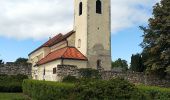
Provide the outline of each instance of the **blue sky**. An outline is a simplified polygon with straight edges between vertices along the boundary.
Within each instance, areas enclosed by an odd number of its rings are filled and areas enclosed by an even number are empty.
[[[48,39],[48,37],[53,36],[60,32],[65,33],[72,30],[73,22],[73,1],[69,0],[68,2],[62,2],[62,0],[50,0],[52,1],[46,0],[24,0],[26,1],[18,0],[13,1],[11,0],[0,0],[0,14],[1,12],[0,19],[1,19],[0,24],[0,58],[7,62],[15,61],[19,57],[23,57],[27,58],[30,52],[35,49]],[[142,37],[143,32],[139,28],[140,25],[147,25],[147,19],[151,16],[152,10],[152,6],[160,0],[118,0],[112,0],[112,15],[112,25],[111,29],[112,33],[111,37],[112,39],[112,60],[117,60],[115,59],[121,58],[126,60],[130,63],[130,58],[132,54],[140,53],[142,50],[139,45],[142,41]],[[65,5],[69,5],[67,10],[65,9]]]
[[[120,32],[117,33],[119,34],[112,34],[111,39],[112,37],[112,46],[111,44],[112,50],[112,59],[113,61],[119,58],[121,58],[127,60],[130,64],[131,55],[133,54],[140,53],[142,50],[143,49],[139,46],[142,41],[143,38],[141,37],[143,33],[139,28],[138,26],[130,28],[120,31]]]
[[[111,39],[112,37],[112,59],[115,60],[119,58],[126,59],[129,63],[131,55],[136,53],[140,53],[142,50],[140,46],[139,45],[142,41],[142,37],[141,37],[143,33],[142,32],[138,27],[138,26],[135,27],[126,29],[121,31],[116,34],[112,34]],[[8,38],[0,37],[0,48],[1,46],[0,53],[0,59],[2,59],[7,62],[10,61],[14,61],[19,57],[23,57],[27,58],[29,53],[33,50],[38,47],[48,39],[38,40],[28,39],[24,40],[20,40],[12,39]]]

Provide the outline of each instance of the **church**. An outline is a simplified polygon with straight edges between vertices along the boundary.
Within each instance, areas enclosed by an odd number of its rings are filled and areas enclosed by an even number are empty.
[[[74,23],[73,30],[67,33],[63,34],[58,34],[52,38],[51,38],[46,42],[36,49],[29,54],[29,62],[32,63],[32,78],[35,79],[40,80],[59,81],[56,70],[60,65],[64,65],[77,66],[77,68],[89,68],[106,70],[106,71],[111,69],[111,4],[110,0],[74,0]]]

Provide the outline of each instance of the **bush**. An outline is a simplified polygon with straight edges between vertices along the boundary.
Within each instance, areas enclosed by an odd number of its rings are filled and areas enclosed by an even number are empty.
[[[163,88],[152,86],[148,86],[140,85],[138,86],[137,86],[141,92],[146,93],[144,94],[150,98],[150,99],[155,100],[170,100],[170,88]]]
[[[25,75],[0,75],[0,81],[1,79],[0,84],[0,92],[22,92],[22,84],[23,80],[29,78]]]
[[[77,84],[75,88],[75,91],[79,100],[139,100],[146,99],[138,89],[132,84],[122,79],[114,79],[107,81],[101,80],[97,80],[89,81],[89,79],[86,81],[84,80]]]
[[[26,94],[31,97],[33,98],[31,99],[40,100],[66,100],[71,97],[72,92],[73,94],[74,84],[68,83],[63,83],[55,82],[45,81],[29,80],[24,80],[23,85],[23,90],[24,94]]]
[[[62,81],[63,82],[69,83],[73,83],[78,82],[78,80],[75,76],[71,76],[69,75],[65,77],[64,77]]]
[[[83,78],[97,78],[97,79],[101,78],[101,75],[100,75],[98,70],[93,69],[89,68],[83,68],[79,69],[79,75]]]
[[[107,80],[92,79],[82,78],[84,79],[79,79],[79,81],[75,83],[77,84],[68,83],[52,82],[46,81],[28,80],[24,80],[23,85],[23,92],[29,96],[36,100],[170,100],[170,89],[154,87],[146,86],[141,85],[136,87],[136,86],[122,79],[113,79],[106,81]]]

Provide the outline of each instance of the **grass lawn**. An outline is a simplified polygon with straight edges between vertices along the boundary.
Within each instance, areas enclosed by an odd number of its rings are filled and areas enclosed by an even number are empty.
[[[29,98],[21,93],[0,93],[0,100],[29,100]]]

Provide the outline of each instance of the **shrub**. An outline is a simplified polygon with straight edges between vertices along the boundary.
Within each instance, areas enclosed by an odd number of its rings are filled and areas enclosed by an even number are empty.
[[[33,98],[31,99],[40,100],[66,100],[70,97],[73,92],[74,86],[74,84],[68,83],[64,83],[54,82],[46,81],[30,80],[24,80],[23,85],[23,92],[31,97]]]
[[[19,75],[21,74],[17,75],[0,75],[0,81],[1,79],[0,84],[0,92],[22,92],[22,84],[23,80],[29,78],[25,75]]]
[[[107,80],[109,81],[96,79],[89,78],[91,79],[84,78],[83,79],[79,79],[79,81],[75,83],[77,84],[68,83],[52,82],[46,81],[28,80],[24,80],[23,85],[23,92],[31,97],[32,97],[33,100],[35,99],[36,100],[170,100],[170,89],[154,87],[146,86],[141,85],[136,87],[136,86],[132,84],[125,80],[119,78],[115,79]]]
[[[83,68],[79,69],[79,75],[83,78],[97,78],[97,79],[101,78],[101,75],[100,75],[98,70],[93,69],[89,68]]]
[[[146,99],[138,89],[132,84],[122,79],[114,79],[107,81],[101,80],[85,81],[85,79],[82,83],[82,81],[76,85],[75,89],[76,95],[77,93],[77,98],[81,100],[132,100],[130,99],[139,100]]]
[[[150,96],[150,99],[155,100],[170,100],[170,88],[164,88],[153,86],[149,86],[139,85],[137,86],[141,92],[145,93],[145,96],[146,94],[149,98]]]
[[[75,76],[71,76],[69,75],[65,77],[64,77],[62,81],[63,82],[69,83],[73,83],[78,82],[78,80]]]

